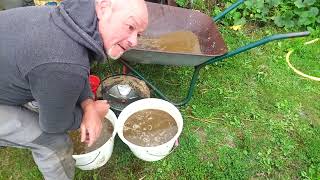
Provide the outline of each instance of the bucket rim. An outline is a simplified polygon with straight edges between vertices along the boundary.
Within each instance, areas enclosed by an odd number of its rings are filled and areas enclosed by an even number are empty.
[[[146,98],[134,102],[125,107],[118,117],[117,131],[118,135],[122,142],[123,142],[131,148],[132,147],[136,149],[140,149],[151,150],[155,148],[158,148],[165,147],[170,144],[174,143],[178,138],[181,135],[183,127],[183,120],[182,115],[176,106],[175,106],[171,103],[165,100],[157,98]],[[149,103],[155,103],[160,102],[170,107],[174,111],[178,114],[177,118],[174,118],[177,123],[178,127],[178,132],[168,141],[162,144],[155,146],[147,146],[147,147],[134,144],[129,141],[124,137],[123,132],[123,126],[127,119],[123,121],[121,120],[127,110],[125,109],[129,109],[132,107],[137,107],[137,104],[143,104],[143,101],[149,101]],[[137,110],[129,114],[128,117],[132,115],[132,114],[141,110],[150,109],[151,108],[144,106],[141,108],[137,108]],[[178,122],[179,120],[181,123],[181,127],[179,127]],[[172,116],[174,116],[169,112],[162,110],[168,113]]]

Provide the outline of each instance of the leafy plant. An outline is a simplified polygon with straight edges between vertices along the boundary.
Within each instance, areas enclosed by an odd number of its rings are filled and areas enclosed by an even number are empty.
[[[226,25],[242,25],[249,21],[253,21],[262,24],[272,22],[279,27],[283,27],[288,30],[295,28],[303,28],[314,29],[320,25],[320,4],[319,0],[295,0],[291,1],[283,0],[246,0],[243,5],[241,5],[235,10],[228,13],[225,18],[222,19],[222,23]],[[187,5],[191,3],[191,7],[199,10],[211,16],[214,16],[218,14],[226,8],[236,2],[236,0],[215,0],[215,5],[212,4],[212,1],[208,0],[194,0],[189,2],[189,0],[177,0],[177,4],[182,7],[187,7]]]
[[[320,2],[316,3],[316,0],[295,0],[293,4],[295,5],[293,5],[288,3],[284,5],[281,6],[286,7],[291,9],[282,8],[285,10],[280,11],[276,14],[275,15],[274,21],[277,26],[282,27],[291,28],[295,26],[302,27],[314,27],[318,24],[319,26],[320,22],[320,18],[319,14]]]
[[[187,6],[189,2],[188,0],[176,0],[176,3],[181,7],[187,7]]]

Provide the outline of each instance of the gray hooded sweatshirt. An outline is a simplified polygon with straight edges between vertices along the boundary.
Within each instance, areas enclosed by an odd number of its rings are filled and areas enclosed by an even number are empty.
[[[39,104],[39,123],[42,130],[49,133],[60,133],[79,128],[82,118],[82,111],[79,103],[86,99],[93,97],[88,79],[90,71],[89,60],[93,59],[98,60],[103,60],[105,56],[103,49],[103,44],[97,28],[97,19],[95,11],[95,4],[94,0],[65,0],[57,7],[27,7],[8,10],[0,11],[0,104],[13,105],[21,105],[33,100],[36,100]]]

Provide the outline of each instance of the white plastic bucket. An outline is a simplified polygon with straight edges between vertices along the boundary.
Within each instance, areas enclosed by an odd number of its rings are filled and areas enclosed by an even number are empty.
[[[136,157],[146,161],[155,161],[160,160],[167,156],[170,152],[173,147],[175,142],[181,134],[183,126],[183,119],[181,114],[177,108],[172,104],[166,101],[161,99],[151,98],[145,98],[147,99],[142,99],[134,102],[125,107],[118,117],[117,126],[117,131],[118,135],[123,142],[128,145],[128,146]],[[157,146],[151,147],[145,147],[134,144],[125,139],[123,135],[124,124],[127,119],[134,113],[146,109],[156,109],[164,111],[170,114],[174,118],[176,122],[178,127],[178,131],[176,135],[172,139],[165,143]]]
[[[113,124],[114,130],[111,137],[110,138],[106,143],[99,148],[95,150],[85,154],[75,155],[73,155],[73,157],[76,161],[76,167],[77,167],[83,170],[90,170],[98,168],[104,165],[110,158],[113,152],[114,140],[116,133],[116,124],[117,118],[113,111],[109,109],[108,113],[105,117],[110,120],[111,123]]]

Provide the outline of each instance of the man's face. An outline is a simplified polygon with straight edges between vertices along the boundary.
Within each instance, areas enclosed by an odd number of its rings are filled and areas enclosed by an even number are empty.
[[[106,0],[106,4],[102,4],[105,0],[101,0],[103,1],[97,5],[97,8],[106,7],[101,9],[103,10],[97,13],[99,21],[99,31],[103,40],[105,50],[110,57],[114,59],[118,59],[125,51],[137,45],[137,36],[146,29],[148,22],[148,16],[146,6],[143,0],[114,0],[112,4],[108,4],[107,4],[109,0]],[[110,9],[108,6],[110,5]]]

